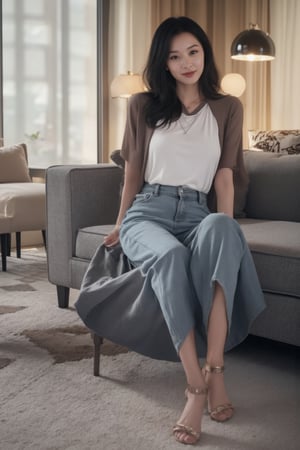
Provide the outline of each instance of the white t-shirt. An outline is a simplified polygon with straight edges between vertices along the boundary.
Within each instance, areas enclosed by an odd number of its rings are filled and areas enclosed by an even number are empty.
[[[156,128],[150,141],[148,159],[145,174],[145,181],[151,184],[157,184],[176,186],[186,186],[204,193],[208,193],[211,187],[217,168],[221,153],[217,122],[208,104],[204,104],[199,111],[194,114],[188,114],[182,113],[179,119],[168,127]]]

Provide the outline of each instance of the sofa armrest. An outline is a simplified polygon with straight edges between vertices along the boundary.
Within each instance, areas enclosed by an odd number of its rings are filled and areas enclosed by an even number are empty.
[[[46,172],[46,194],[47,216],[47,248],[49,281],[57,285],[70,286],[70,272],[69,267],[70,261],[75,252],[75,245],[78,229],[83,227],[107,224],[113,224],[117,216],[119,207],[121,183],[123,171],[114,164],[99,164],[95,165],[85,165],[75,166],[65,165],[49,167]]]

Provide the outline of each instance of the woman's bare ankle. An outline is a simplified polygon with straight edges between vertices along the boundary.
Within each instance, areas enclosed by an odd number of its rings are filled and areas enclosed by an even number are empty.
[[[201,369],[199,365],[199,372],[196,374],[187,374],[187,384],[193,387],[198,388],[196,387],[202,388],[200,387],[205,387],[206,385],[205,379]]]
[[[204,368],[206,364],[207,365],[211,367],[220,367],[224,366],[224,356],[222,355],[217,355],[213,354],[211,355],[207,355],[206,359],[204,363]]]

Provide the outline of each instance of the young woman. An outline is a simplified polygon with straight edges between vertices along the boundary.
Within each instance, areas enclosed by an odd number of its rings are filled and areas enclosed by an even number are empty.
[[[187,17],[167,18],[159,27],[154,35],[144,76],[149,92],[135,95],[130,102],[127,121],[121,154],[125,161],[125,178],[118,218],[114,229],[105,239],[105,246],[112,247],[119,243],[132,264],[140,270],[145,278],[145,287],[158,301],[169,333],[186,375],[186,405],[173,431],[176,439],[183,444],[194,444],[199,440],[203,410],[207,401],[211,419],[222,423],[232,417],[234,409],[228,397],[224,382],[224,352],[241,342],[247,335],[250,324],[264,308],[264,301],[250,253],[238,223],[234,219],[234,193],[233,172],[246,180],[242,160],[242,106],[238,99],[220,94],[218,76],[209,39],[199,25]],[[207,204],[208,193],[216,196],[216,212],[211,212]],[[199,355],[207,357],[202,369],[199,363]],[[131,314],[144,314],[133,308]]]

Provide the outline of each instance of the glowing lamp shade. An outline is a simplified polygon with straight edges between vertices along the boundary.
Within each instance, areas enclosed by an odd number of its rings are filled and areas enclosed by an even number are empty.
[[[127,98],[136,93],[141,92],[145,90],[141,75],[129,72],[126,74],[120,74],[114,78],[111,84],[111,96],[114,98],[118,97]]]
[[[224,92],[228,94],[232,95],[236,97],[240,97],[244,92],[246,87],[246,82],[242,75],[241,75],[237,73],[229,73],[224,76],[221,81],[221,87],[223,91]]]
[[[233,41],[231,47],[231,58],[236,60],[249,61],[264,61],[273,60],[275,57],[275,46],[273,41],[269,35],[263,31],[255,24],[250,24],[251,28],[240,33],[236,37]]]

